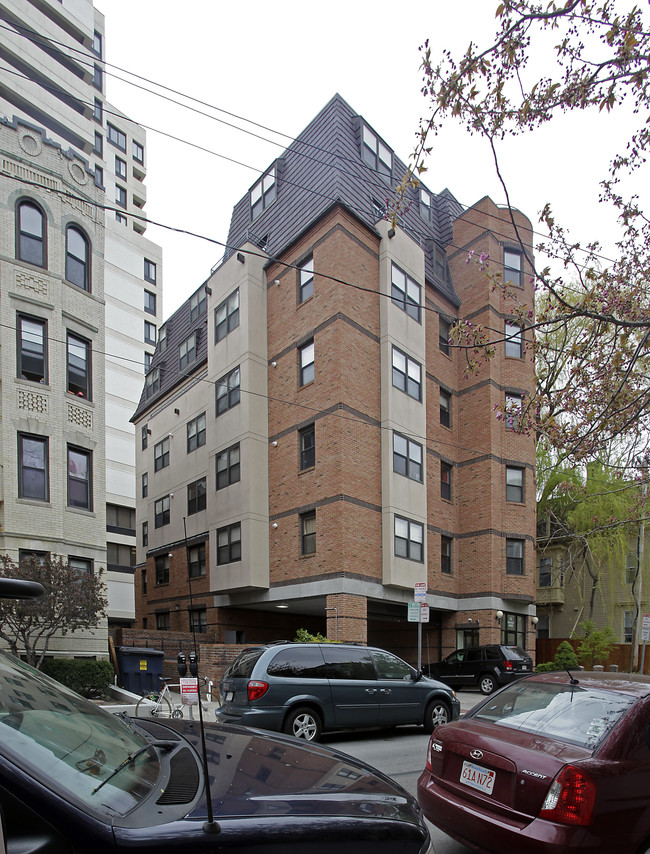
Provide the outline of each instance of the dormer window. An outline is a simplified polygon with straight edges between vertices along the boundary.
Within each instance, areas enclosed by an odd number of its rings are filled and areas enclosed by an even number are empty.
[[[421,216],[427,221],[431,221],[432,198],[431,194],[424,187],[420,187],[419,195]]]
[[[197,352],[197,336],[195,332],[179,346],[179,370],[181,371],[196,360]]]
[[[378,136],[365,125],[362,134],[362,158],[367,165],[381,174],[390,177],[392,174],[392,152]]]
[[[190,299],[190,322],[193,323],[201,315],[206,313],[207,309],[207,296],[205,287],[201,287]]]
[[[253,187],[250,194],[251,202],[251,217],[254,221],[275,199],[277,194],[276,181],[276,167],[275,163],[268,172],[264,174],[260,180]]]

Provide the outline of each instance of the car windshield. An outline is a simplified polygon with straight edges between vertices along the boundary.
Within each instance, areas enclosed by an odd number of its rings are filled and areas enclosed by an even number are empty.
[[[559,683],[540,683],[526,679],[513,684],[482,705],[471,717],[501,726],[550,737],[581,746],[594,751],[606,735],[633,704],[634,699],[612,691]]]
[[[0,651],[0,753],[25,769],[45,786],[79,801],[96,812],[112,815],[127,813],[149,794],[159,775],[160,766],[157,753],[145,737],[132,730],[126,722],[96,706],[12,656]],[[130,756],[139,750],[143,751],[97,791],[98,786]]]

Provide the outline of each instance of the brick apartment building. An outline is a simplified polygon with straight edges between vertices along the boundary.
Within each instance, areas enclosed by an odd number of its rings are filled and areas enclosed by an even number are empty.
[[[416,582],[426,582],[431,619],[424,627],[424,661],[471,643],[503,640],[532,648],[535,585],[535,454],[533,438],[518,434],[494,410],[522,397],[532,385],[533,365],[524,343],[530,334],[514,324],[511,306],[467,255],[485,252],[524,301],[533,304],[527,264],[508,214],[486,198],[465,210],[447,190],[435,195],[423,185],[409,191],[408,206],[393,229],[384,212],[406,167],[373,128],[337,94],[234,207],[226,255],[210,277],[161,327],[157,347],[136,414],[138,497],[137,511],[136,624],[142,628],[178,631],[195,628],[224,643],[244,643],[289,637],[300,626],[336,639],[380,644],[412,659],[417,627],[406,618]],[[449,346],[449,327],[458,316],[485,324],[499,341],[496,357],[467,377],[464,351]],[[531,226],[525,215],[514,213],[519,232],[530,251]]]

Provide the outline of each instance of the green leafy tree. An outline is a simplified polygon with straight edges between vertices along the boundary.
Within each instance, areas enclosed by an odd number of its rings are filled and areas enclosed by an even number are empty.
[[[520,428],[533,431],[554,449],[564,467],[603,456],[616,447],[629,467],[650,449],[650,219],[636,192],[648,176],[642,177],[650,141],[650,29],[647,9],[621,0],[543,0],[504,0],[496,5],[496,33],[482,45],[471,43],[460,58],[445,52],[437,62],[426,43],[422,49],[423,90],[431,109],[422,122],[417,147],[401,189],[418,182],[437,134],[447,122],[459,121],[488,145],[516,229],[516,222],[500,163],[500,143],[507,137],[526,136],[569,112],[589,111],[602,116],[603,134],[607,134],[619,116],[633,116],[637,124],[598,180],[601,206],[612,211],[612,231],[618,238],[610,261],[593,235],[584,243],[574,240],[546,204],[539,220],[547,237],[535,247],[541,264],[527,252],[523,238],[520,244],[537,291],[535,307],[520,301],[518,292],[504,283],[503,274],[482,257],[479,262],[495,288],[501,288],[520,324],[536,334],[537,384],[520,419]],[[503,344],[502,330],[460,323],[454,333],[455,345],[465,347],[477,364]],[[571,156],[580,156],[571,143]]]
[[[106,611],[107,602],[104,582],[99,575],[84,573],[68,565],[61,557],[48,555],[42,558],[33,555],[23,559],[17,565],[6,555],[0,555],[0,576],[35,581],[43,585],[46,595],[38,600],[20,600],[0,599],[0,636],[9,646],[14,655],[24,654],[28,663],[38,668],[43,661],[53,637],[62,636],[80,629],[91,629],[97,626]]]
[[[609,626],[599,630],[595,628],[595,623],[591,620],[585,620],[579,625],[584,634],[584,636],[578,648],[578,660],[591,670],[595,664],[604,664],[608,658],[609,654],[615,643],[615,637],[612,630]]]
[[[584,590],[583,577],[587,577],[588,597],[584,608],[589,619],[593,617],[597,592],[604,587],[603,572],[622,566],[627,552],[630,534],[636,533],[637,523],[630,520],[639,499],[639,490],[636,484],[616,477],[617,466],[593,462],[584,467],[584,477],[576,470],[551,469],[547,483],[543,484],[538,502],[538,519],[548,518],[553,535],[551,544],[562,541],[566,549],[565,584],[576,582],[578,590]]]

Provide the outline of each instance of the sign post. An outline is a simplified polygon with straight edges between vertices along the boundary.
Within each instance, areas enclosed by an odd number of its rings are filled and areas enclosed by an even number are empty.
[[[427,586],[426,582],[416,582],[414,585],[414,599],[415,601],[408,603],[408,621],[418,623],[418,652],[417,667],[419,673],[422,665],[422,622],[429,622],[429,607],[426,603],[426,596]]]

